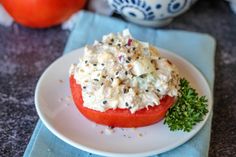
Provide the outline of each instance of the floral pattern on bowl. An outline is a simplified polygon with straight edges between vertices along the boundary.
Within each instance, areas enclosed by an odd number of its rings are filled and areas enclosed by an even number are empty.
[[[164,25],[168,23],[172,20],[172,18],[186,11],[196,0],[108,0],[110,5],[115,11],[123,16],[128,20],[133,22],[136,23],[149,26],[160,26]]]

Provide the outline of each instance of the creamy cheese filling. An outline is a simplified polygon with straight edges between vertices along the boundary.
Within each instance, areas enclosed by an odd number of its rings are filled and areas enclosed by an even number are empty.
[[[178,71],[175,66],[167,59],[160,56],[157,49],[147,43],[138,41],[131,36],[128,30],[124,30],[123,32],[116,35],[111,33],[103,37],[102,42],[95,41],[93,45],[86,46],[84,49],[84,56],[80,59],[78,64],[71,65],[70,71],[70,75],[73,75],[76,82],[81,85],[83,98],[84,102],[83,106],[102,112],[111,109],[121,108],[123,109],[128,108],[133,114],[136,111],[150,106],[159,105],[162,98],[167,95],[174,97],[178,95],[178,90],[179,78]]]

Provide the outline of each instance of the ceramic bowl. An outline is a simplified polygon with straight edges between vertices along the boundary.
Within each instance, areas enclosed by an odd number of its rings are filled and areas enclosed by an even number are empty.
[[[230,4],[231,9],[236,15],[236,0],[227,0]]]
[[[127,20],[141,25],[157,27],[165,25],[171,22],[173,18],[181,14],[190,8],[191,5],[197,1],[198,0],[108,0],[109,4],[115,11],[123,16]]]

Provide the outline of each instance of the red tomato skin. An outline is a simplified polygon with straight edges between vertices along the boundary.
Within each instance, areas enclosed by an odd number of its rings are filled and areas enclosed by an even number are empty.
[[[160,105],[139,110],[132,114],[128,109],[110,109],[104,112],[93,110],[83,106],[82,90],[80,85],[76,83],[76,82],[73,76],[70,76],[70,86],[72,94],[73,99],[79,111],[88,119],[96,123],[109,126],[118,127],[124,127],[128,128],[133,127],[141,127],[150,125],[158,122],[163,119],[167,111],[174,103],[175,99],[174,97],[166,96],[162,99]]]
[[[74,13],[82,8],[85,4],[86,0],[2,0],[1,2],[4,7],[7,11],[14,19],[17,22],[25,26],[27,26],[33,28],[44,28],[56,25],[61,23],[66,20]]]

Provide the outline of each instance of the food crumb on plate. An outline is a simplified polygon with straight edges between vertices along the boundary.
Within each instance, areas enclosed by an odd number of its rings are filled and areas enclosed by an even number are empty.
[[[64,83],[64,80],[60,79],[59,78],[59,83]]]
[[[63,98],[58,98],[60,99],[57,101],[62,102],[65,100]]]
[[[138,136],[141,137],[144,135],[141,133],[139,133]]]
[[[116,132],[115,131],[113,128],[109,127],[108,126],[105,130],[105,134],[108,135],[110,135]]]
[[[69,95],[68,97],[67,95],[65,99],[68,101],[72,101],[72,97]]]

